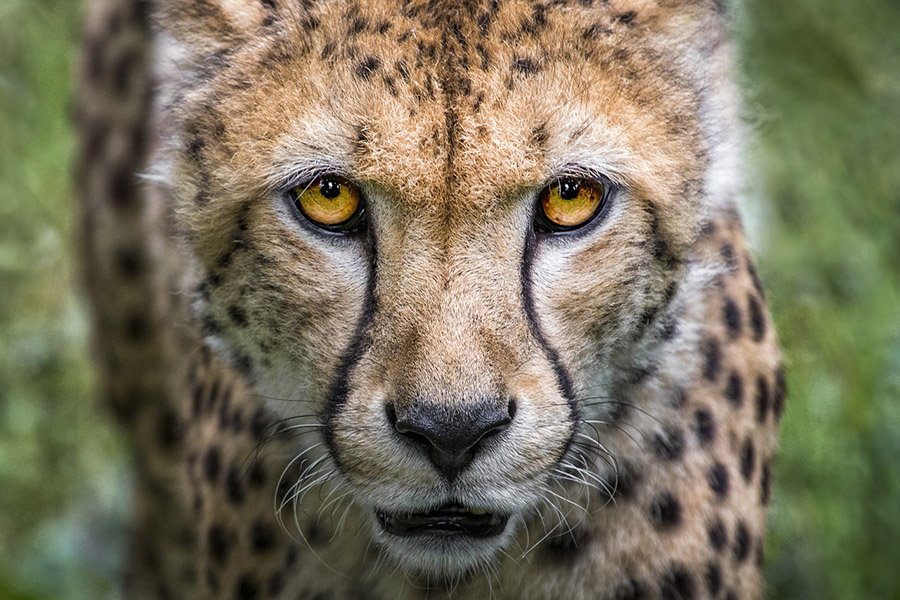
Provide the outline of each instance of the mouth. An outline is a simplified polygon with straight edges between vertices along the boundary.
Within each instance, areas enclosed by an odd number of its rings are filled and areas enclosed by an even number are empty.
[[[503,533],[509,520],[509,515],[489,512],[483,509],[468,507],[454,503],[447,503],[428,512],[415,513],[403,512],[393,513],[381,510],[376,511],[376,515],[382,528],[386,533],[401,537],[429,536],[450,537],[456,536],[483,539],[497,537]]]

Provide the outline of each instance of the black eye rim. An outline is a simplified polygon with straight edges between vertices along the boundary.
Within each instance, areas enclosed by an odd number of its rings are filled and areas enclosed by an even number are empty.
[[[536,197],[534,204],[534,213],[533,222],[536,233],[550,237],[573,237],[588,233],[596,226],[600,224],[607,213],[613,197],[618,192],[618,187],[604,176],[564,175],[552,177],[540,190]],[[544,192],[552,186],[557,185],[566,180],[574,180],[580,182],[590,182],[602,187],[603,193],[599,204],[593,215],[586,222],[573,226],[562,226],[551,221],[543,211],[541,200]]]
[[[364,232],[367,219],[366,198],[362,191],[361,187],[352,180],[340,174],[334,173],[323,173],[307,179],[291,186],[283,193],[295,217],[302,223],[318,232],[336,236],[351,236],[360,234]],[[298,189],[306,190],[317,182],[329,178],[339,180],[342,184],[348,183],[354,186],[359,196],[359,205],[351,217],[339,224],[331,225],[320,223],[307,216],[300,207]]]

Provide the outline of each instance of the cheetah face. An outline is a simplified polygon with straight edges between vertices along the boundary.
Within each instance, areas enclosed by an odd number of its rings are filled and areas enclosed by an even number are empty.
[[[713,11],[700,2],[674,8],[642,0],[535,7],[529,2],[490,3],[470,14],[410,3],[401,10],[385,3],[312,2],[282,10],[277,2],[208,1],[210,12],[189,10],[180,3],[161,2],[164,101],[161,130],[172,133],[158,153],[158,170],[177,203],[179,220],[204,275],[197,304],[210,337],[245,370],[294,437],[301,476],[295,494],[336,483],[369,523],[375,540],[406,569],[452,576],[489,562],[545,506],[566,501],[565,483],[590,470],[583,483],[604,488],[612,476],[600,457],[613,392],[638,370],[647,341],[663,336],[687,248],[699,229],[707,191],[728,178],[710,179],[707,114],[719,114],[698,92],[723,84],[666,52],[676,45],[697,60],[719,48]]]

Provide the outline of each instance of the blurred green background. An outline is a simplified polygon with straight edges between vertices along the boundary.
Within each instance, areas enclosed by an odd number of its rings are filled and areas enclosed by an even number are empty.
[[[900,599],[900,4],[895,0],[745,0],[736,11],[747,119],[755,133],[750,153],[754,196],[745,212],[786,353],[790,385],[767,545],[769,598]],[[76,295],[73,236],[75,220],[69,188],[73,143],[68,117],[82,3],[73,0],[0,0],[0,599],[71,599],[116,597],[114,586],[127,515],[127,472],[122,445],[95,406],[86,348],[86,321]]]

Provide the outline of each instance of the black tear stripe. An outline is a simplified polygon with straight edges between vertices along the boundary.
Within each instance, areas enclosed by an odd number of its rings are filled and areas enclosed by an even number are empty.
[[[551,345],[542,330],[536,315],[532,293],[531,273],[536,249],[536,239],[534,231],[530,231],[526,237],[520,277],[521,281],[523,308],[531,333],[543,350],[555,373],[559,390],[570,406],[570,416],[573,422],[572,435],[574,434],[577,423],[580,418],[580,411],[576,400],[571,376],[561,361],[558,351]],[[572,441],[571,435],[561,456],[565,456],[568,451]]]
[[[363,312],[357,324],[353,337],[344,350],[332,381],[323,407],[322,418],[325,441],[339,472],[344,473],[334,440],[335,420],[346,403],[350,390],[350,381],[354,368],[371,345],[370,329],[377,311],[377,303],[375,292],[377,281],[377,247],[371,235],[368,241],[369,267],[368,282]]]

